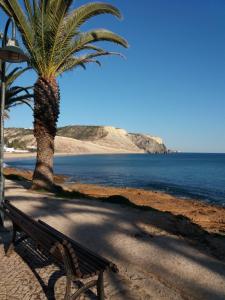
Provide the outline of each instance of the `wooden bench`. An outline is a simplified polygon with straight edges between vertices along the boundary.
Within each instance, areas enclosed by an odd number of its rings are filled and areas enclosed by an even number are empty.
[[[93,287],[97,287],[97,295],[98,299],[103,300],[104,298],[104,283],[103,274],[105,270],[111,270],[114,272],[118,272],[116,265],[104,258],[86,248],[44,222],[40,220],[36,221],[11,204],[7,201],[4,201],[3,208],[5,213],[11,220],[13,224],[13,233],[11,242],[6,255],[9,255],[11,251],[17,244],[30,237],[34,242],[37,249],[47,252],[48,255],[53,257],[62,267],[63,264],[66,274],[66,283],[65,300],[71,300],[76,299],[84,292]],[[87,279],[85,278],[92,278],[91,281],[84,283],[73,295],[71,291],[72,283],[77,280]],[[20,238],[17,237],[17,233],[20,233]],[[97,279],[93,279],[94,276],[97,276]]]

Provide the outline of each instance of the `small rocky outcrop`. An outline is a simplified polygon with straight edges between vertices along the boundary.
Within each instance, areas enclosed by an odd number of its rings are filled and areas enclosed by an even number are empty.
[[[167,149],[165,145],[163,143],[162,139],[157,137],[152,137],[148,135],[130,133],[129,136],[133,143],[141,149],[142,149],[146,152],[151,153],[167,153]]]

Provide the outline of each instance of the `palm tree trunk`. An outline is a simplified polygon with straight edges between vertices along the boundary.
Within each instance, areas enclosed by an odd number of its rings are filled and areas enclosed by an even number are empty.
[[[54,186],[53,169],[54,141],[56,133],[57,127],[57,122],[59,114],[59,103],[60,97],[59,88],[57,83],[55,77],[47,79],[40,77],[37,81],[34,88],[34,135],[36,139],[37,143],[37,156],[36,165],[33,177],[32,189],[40,189],[53,190]]]

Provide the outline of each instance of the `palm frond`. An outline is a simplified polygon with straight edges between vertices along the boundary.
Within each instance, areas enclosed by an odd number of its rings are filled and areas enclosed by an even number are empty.
[[[10,71],[6,74],[6,85],[5,110],[9,112],[11,108],[18,105],[25,104],[32,108],[33,99],[34,95],[30,92],[33,88],[33,86],[22,87],[13,85],[16,79],[17,79],[24,73],[29,70],[30,70],[30,67],[24,68],[25,69],[19,68],[17,67]],[[0,86],[0,91],[1,89],[1,84]]]
[[[27,67],[25,68],[17,68],[13,69],[10,73],[6,75],[6,80],[7,86],[11,86],[11,85],[16,79],[29,70],[31,70],[31,67]]]
[[[61,29],[63,40],[59,41],[61,45],[67,44],[67,41],[72,39],[78,32],[80,26],[83,24],[89,19],[95,16],[97,16],[103,14],[110,14],[115,16],[119,18],[121,20],[122,16],[120,12],[115,6],[105,3],[97,2],[93,2],[95,3],[89,3],[82,6],[76,9],[70,13],[70,15],[65,17],[63,25]]]
[[[66,26],[72,28],[77,28],[77,29],[89,19],[96,16],[104,14],[110,14],[115,16],[120,19],[122,19],[122,16],[118,8],[110,4],[101,2],[92,2],[94,3],[90,3],[83,5],[71,12],[71,14],[66,18],[65,23]]]
[[[93,50],[104,53],[106,51],[100,47],[96,47],[93,43],[100,41],[106,41],[118,44],[124,47],[128,47],[128,43],[125,39],[113,32],[103,29],[91,30],[87,32],[80,32],[80,27],[91,18],[103,14],[109,14],[120,19],[122,18],[120,11],[114,6],[110,4],[101,2],[91,2],[75,9],[71,10],[73,0],[25,0],[21,1],[15,0],[0,0],[0,5],[8,15],[12,16],[15,20],[18,28],[21,33],[24,45],[29,53],[31,65],[38,75],[44,78],[48,78],[59,74],[58,70],[66,64],[67,59],[70,65],[71,59],[77,52]]]
[[[128,47],[129,46],[126,40],[124,39],[120,36],[111,31],[110,31],[103,29],[97,29],[81,34],[80,34],[79,38],[75,40],[72,44],[68,49],[64,49],[60,54],[61,58],[62,59],[58,60],[62,62],[57,66],[56,71],[57,73],[57,71],[62,64],[75,53],[83,50],[83,47],[85,47],[91,43],[96,42],[103,41],[112,42],[118,44],[119,44],[124,47]]]
[[[80,66],[84,69],[86,69],[85,64],[90,63],[97,63],[100,67],[101,65],[100,61],[94,59],[94,58],[102,56],[108,56],[112,55],[119,56],[123,58],[125,58],[125,56],[120,53],[116,52],[102,51],[96,51],[98,52],[87,54],[82,56],[76,57],[77,56],[72,57],[59,67],[58,72],[57,70],[57,75],[61,75],[62,73],[73,69]]]
[[[23,92],[27,94],[25,95],[31,95],[29,91],[31,89],[33,89],[33,85],[32,87],[24,87],[16,86],[12,88],[8,88],[6,93],[7,93],[8,98],[10,98],[14,97],[19,94]]]
[[[80,51],[89,50],[94,50],[100,52],[104,52],[105,50],[104,49],[91,44],[88,44],[84,45]]]

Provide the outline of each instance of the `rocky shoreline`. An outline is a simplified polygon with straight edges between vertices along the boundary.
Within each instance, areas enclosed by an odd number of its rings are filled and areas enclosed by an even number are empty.
[[[148,239],[152,239],[156,232],[165,239],[171,239],[171,236],[190,247],[199,253],[201,253],[210,259],[216,259],[221,267],[225,262],[225,208],[207,204],[201,202],[196,200],[185,200],[160,192],[129,188],[116,188],[90,184],[68,183],[67,176],[55,175],[55,181],[60,188],[60,192],[53,194],[40,191],[33,191],[29,189],[32,176],[32,172],[28,170],[17,169],[13,168],[5,168],[4,171],[6,178],[12,180],[15,184],[23,187],[24,191],[22,194],[17,190],[16,195],[20,202],[24,203],[24,207],[30,204],[30,199],[34,197],[33,201],[35,202],[36,197],[43,199],[43,206],[48,197],[52,199],[49,203],[54,207],[48,209],[49,217],[52,221],[55,215],[55,207],[58,207],[59,202],[76,206],[80,201],[91,208],[96,206],[104,210],[104,207],[114,207],[124,216],[121,222],[125,221],[129,213],[135,214],[142,220],[144,217],[145,221],[134,238],[141,241],[140,246],[142,242]],[[73,221],[68,223],[75,229],[83,226],[76,219],[81,217],[88,225],[90,221],[87,217],[86,213],[82,214],[78,213]],[[67,220],[67,216],[60,211],[58,218]],[[130,226],[136,226],[131,219]],[[117,226],[116,224],[110,224],[110,228]],[[107,216],[99,218],[106,220]],[[7,189],[7,196],[10,193]],[[78,222],[76,226],[73,222]]]
[[[71,191],[77,191],[99,199],[108,197],[119,196],[123,197],[128,200],[132,203],[138,206],[143,207],[150,207],[159,211],[172,213],[176,216],[183,216],[189,218],[193,223],[197,224],[206,230],[210,232],[225,234],[225,208],[219,206],[213,205],[208,204],[198,200],[184,199],[162,192],[141,189],[131,188],[125,188],[111,187],[91,184],[71,183],[67,183],[62,185]]]
[[[168,212],[176,216],[183,216],[187,218],[192,222],[200,226],[205,230],[211,233],[219,233],[225,236],[225,208],[218,206],[205,203],[199,200],[183,199],[163,192],[132,188],[122,188],[105,186],[90,184],[86,184],[67,182],[68,177],[63,175],[55,175],[55,182],[62,187],[65,192],[73,193],[77,192],[85,196],[101,199],[112,198],[114,197],[115,201],[123,201],[125,198],[125,202],[133,204],[136,206],[146,208],[150,208],[164,212]],[[33,171],[16,168],[7,168],[4,169],[4,173],[7,178],[17,180],[25,180],[31,182]]]

